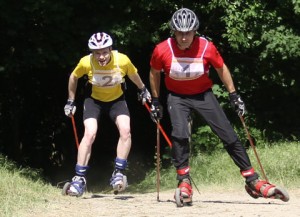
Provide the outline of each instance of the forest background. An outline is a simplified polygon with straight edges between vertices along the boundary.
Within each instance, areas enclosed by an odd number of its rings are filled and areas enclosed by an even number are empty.
[[[217,46],[230,69],[236,86],[246,105],[247,111],[245,118],[252,134],[258,144],[270,144],[280,141],[299,141],[300,133],[299,113],[300,109],[300,73],[298,73],[300,64],[300,0],[276,0],[272,1],[250,0],[241,1],[235,0],[188,1],[178,0],[127,1],[123,0],[96,0],[92,1],[70,0],[55,1],[51,0],[0,0],[0,10],[0,153],[15,161],[20,165],[41,169],[48,180],[54,184],[73,175],[77,152],[71,120],[64,115],[63,108],[67,99],[67,84],[69,76],[81,57],[88,54],[87,41],[94,32],[105,31],[114,38],[113,48],[128,55],[137,68],[145,84],[149,89],[149,62],[154,45],[171,36],[168,23],[174,11],[182,7],[193,9],[200,20],[199,34],[209,38]],[[133,144],[129,159],[129,167],[133,174],[142,179],[147,170],[153,166],[156,141],[156,126],[151,120],[147,111],[137,100],[136,87],[128,80],[126,95],[129,108],[132,114],[132,138]],[[111,173],[118,136],[114,124],[104,116],[100,121],[100,128],[94,145],[90,166],[95,170],[98,177],[104,172]],[[199,117],[195,117],[193,124],[193,150],[211,152],[222,147],[219,140],[215,138]],[[239,119],[230,107],[227,93],[213,70],[210,74],[215,84],[214,90],[231,122],[242,136],[243,129]],[[77,111],[75,115],[76,125],[79,138],[83,135],[82,111],[84,79],[81,79],[76,97]],[[162,139],[162,156],[169,164],[168,144]],[[161,123],[166,132],[170,135],[170,123],[165,109],[164,118]],[[162,87],[161,101],[165,105],[166,90]]]

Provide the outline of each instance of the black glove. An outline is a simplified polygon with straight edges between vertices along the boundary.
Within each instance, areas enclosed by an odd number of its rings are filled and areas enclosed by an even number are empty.
[[[231,105],[239,116],[241,115],[242,116],[244,115],[246,111],[245,106],[245,105],[239,94],[235,93],[237,92],[235,91],[229,94],[229,96]]]
[[[66,104],[64,108],[65,115],[69,117],[70,117],[70,116],[75,114],[76,108],[74,100],[72,100],[68,99]]]
[[[154,122],[158,122],[156,121],[163,118],[163,108],[159,101],[160,100],[156,97],[153,97],[151,107],[151,118]]]
[[[147,89],[145,85],[142,89],[139,89],[138,94],[138,100],[143,102],[142,103],[142,104],[146,103],[146,101],[150,102],[151,100],[151,95]]]

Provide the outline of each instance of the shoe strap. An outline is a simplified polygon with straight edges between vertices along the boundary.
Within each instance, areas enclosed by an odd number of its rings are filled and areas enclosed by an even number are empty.
[[[271,188],[276,187],[275,185],[271,184],[270,183],[266,181],[260,180],[260,182],[259,180],[255,186],[255,189],[259,192],[261,192],[263,196],[263,197],[267,198],[268,196],[268,192],[270,189]],[[265,184],[265,188],[264,188],[263,192],[260,191],[261,187],[263,187]]]
[[[183,189],[184,193],[185,192],[189,194],[192,194],[192,186],[189,184],[185,182],[181,182],[179,185],[180,190],[181,189]],[[185,190],[184,189],[187,189],[187,191]]]

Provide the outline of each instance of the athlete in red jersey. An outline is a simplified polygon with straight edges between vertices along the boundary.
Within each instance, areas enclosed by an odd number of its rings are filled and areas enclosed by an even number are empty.
[[[167,100],[169,113],[172,126],[172,132],[171,136],[173,145],[172,153],[173,163],[177,172],[179,194],[175,193],[175,200],[178,195],[183,202],[192,203],[192,189],[189,171],[189,139],[190,135],[189,126],[189,119],[191,111],[195,111],[202,116],[207,123],[224,144],[225,148],[234,162],[239,168],[242,175],[246,180],[246,190],[252,197],[279,198],[286,202],[289,198],[287,192],[265,181],[260,180],[258,175],[252,166],[245,149],[224,113],[212,91],[213,82],[209,77],[209,70],[210,66],[214,67],[225,87],[229,93],[231,103],[240,117],[245,114],[245,108],[244,103],[241,98],[237,93],[229,70],[225,64],[221,56],[213,43],[202,37],[196,36],[196,32],[199,26],[199,21],[194,12],[186,8],[182,8],[174,13],[170,22],[170,26],[174,33],[174,38],[170,38],[158,44],[154,49],[150,63],[151,67],[150,74],[150,82],[152,94],[152,115],[158,119],[162,118],[162,108],[159,102],[159,97],[161,76],[161,72],[165,73],[165,84],[168,91],[169,91]]]
[[[168,76],[165,77],[165,83],[168,90],[178,94],[189,95],[199,94],[211,88],[213,83],[212,82],[208,75],[210,65],[212,65],[216,68],[222,68],[224,63],[216,48],[213,43],[202,37],[197,37],[193,41],[193,35],[189,31],[191,42],[189,46],[183,50],[178,47],[175,38],[170,38],[157,45],[153,52],[151,63],[151,67],[155,69],[162,69]],[[175,68],[170,73],[171,65]],[[179,37],[182,37],[182,33]]]

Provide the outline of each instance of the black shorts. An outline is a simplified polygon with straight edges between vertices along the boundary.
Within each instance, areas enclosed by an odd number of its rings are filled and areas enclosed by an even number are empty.
[[[115,121],[117,116],[122,115],[126,115],[130,117],[129,109],[125,100],[124,95],[117,99],[110,102],[103,102],[90,97],[85,98],[84,103],[83,116],[83,120],[85,120],[89,118],[92,118],[99,119],[101,115],[105,113],[108,114],[111,119],[111,120]]]

